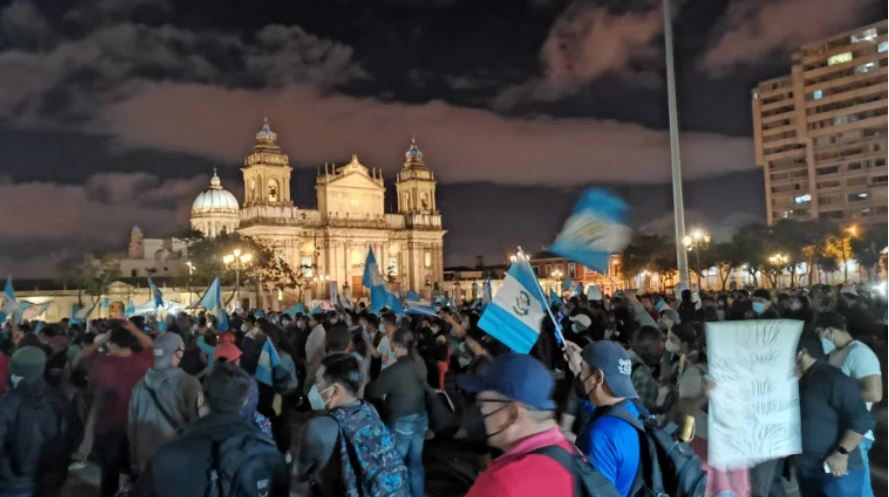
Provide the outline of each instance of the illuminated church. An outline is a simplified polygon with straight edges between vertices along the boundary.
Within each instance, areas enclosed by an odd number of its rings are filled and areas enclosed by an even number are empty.
[[[365,295],[361,282],[368,248],[373,248],[380,270],[404,289],[423,290],[442,280],[444,231],[436,203],[436,180],[415,141],[411,142],[395,184],[398,208],[396,213],[386,213],[384,207],[385,188],[381,170],[364,166],[354,154],[349,163],[341,165],[327,164],[320,168],[316,180],[317,209],[308,209],[295,204],[291,196],[291,169],[288,156],[277,143],[277,135],[265,120],[250,154],[245,157],[243,166],[244,200],[241,206],[233,194],[224,189],[215,170],[208,189],[197,196],[191,209],[191,226],[209,237],[235,231],[258,240],[271,247],[293,267],[298,268],[308,277],[320,281],[335,281],[342,290],[347,284],[351,295]]]

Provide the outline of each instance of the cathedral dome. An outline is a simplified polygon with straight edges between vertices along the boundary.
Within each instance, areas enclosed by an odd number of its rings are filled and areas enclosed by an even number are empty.
[[[192,207],[192,213],[219,212],[225,212],[238,213],[239,209],[239,205],[235,196],[227,190],[223,189],[221,181],[214,169],[214,173],[211,179],[209,188],[198,195],[194,201]]]

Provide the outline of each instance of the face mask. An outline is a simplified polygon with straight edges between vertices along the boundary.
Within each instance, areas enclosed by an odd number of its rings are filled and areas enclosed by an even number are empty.
[[[440,327],[437,325],[431,325],[430,328],[433,333],[437,333],[440,331]]]
[[[758,315],[760,315],[765,312],[767,308],[767,304],[763,302],[762,302],[757,301],[753,302],[752,307],[753,311]]]
[[[802,303],[798,301],[793,301],[790,306],[791,310],[796,311],[800,310],[802,307]]]
[[[571,329],[575,334],[580,333],[584,331],[577,323],[572,323],[571,328]]]
[[[318,411],[325,410],[327,402],[322,397],[321,393],[329,390],[332,386],[322,391],[318,390],[316,385],[312,385],[307,395],[312,410]]]
[[[247,332],[249,329],[247,324],[245,323],[241,325],[240,330],[243,332]]]
[[[665,343],[665,350],[668,352],[672,353],[676,353],[680,351],[681,347],[671,340],[667,339]]]
[[[490,443],[490,441],[492,438],[506,430],[510,425],[505,426],[494,432],[490,433],[489,434],[486,422],[485,425],[486,441]],[[502,406],[487,414],[482,414],[483,421],[489,417],[494,415],[499,412],[507,408],[511,404],[506,404]]]
[[[821,337],[820,340],[825,354],[829,354],[836,349],[835,345],[832,341],[827,338],[826,338]]]

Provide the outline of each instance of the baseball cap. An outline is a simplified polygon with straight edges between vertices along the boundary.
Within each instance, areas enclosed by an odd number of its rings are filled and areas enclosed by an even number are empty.
[[[495,357],[483,375],[461,375],[458,379],[458,385],[464,390],[471,393],[476,393],[488,390],[496,392],[511,399],[536,409],[545,410],[551,410],[557,407],[551,397],[554,386],[554,382],[550,373],[544,365],[529,355],[510,353]]]
[[[590,317],[585,314],[579,314],[569,318],[570,321],[579,325],[581,328],[586,329],[590,327],[592,323]]]
[[[241,351],[234,343],[222,343],[215,348],[213,354],[214,362],[224,358],[227,363],[232,363],[239,359],[242,355]]]
[[[178,334],[170,332],[165,332],[156,338],[153,343],[154,365],[154,369],[165,369],[171,367],[175,353],[183,348],[183,340]]]
[[[630,398],[639,398],[631,381],[632,361],[624,348],[615,342],[608,340],[602,340],[586,346],[581,353],[582,360],[593,370],[600,369],[604,372],[604,381],[615,397]]]
[[[220,334],[219,339],[219,343],[227,343],[234,344],[236,341],[236,337],[234,333],[230,331],[227,331]]]

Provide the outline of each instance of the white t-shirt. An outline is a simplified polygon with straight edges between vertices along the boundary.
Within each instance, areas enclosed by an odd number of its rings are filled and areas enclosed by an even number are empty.
[[[390,342],[388,336],[383,336],[376,349],[381,357],[381,370],[385,369],[395,363],[397,359],[394,351],[390,346]]]
[[[856,380],[860,380],[869,376],[881,376],[881,369],[879,360],[874,352],[865,344],[857,340],[853,340],[842,349],[836,349],[831,352],[828,357],[829,364],[838,368],[845,374]],[[874,440],[873,432],[871,431],[864,436],[869,439]],[[865,402],[869,411],[872,406],[873,402]]]
[[[705,390],[704,380],[707,373],[707,368],[706,364],[696,364],[686,368],[678,380],[677,384],[678,390],[678,397],[681,399],[692,399],[697,398],[703,395]],[[707,415],[703,410],[699,410],[692,415],[695,419],[695,432],[696,436],[703,439],[707,439]]]

